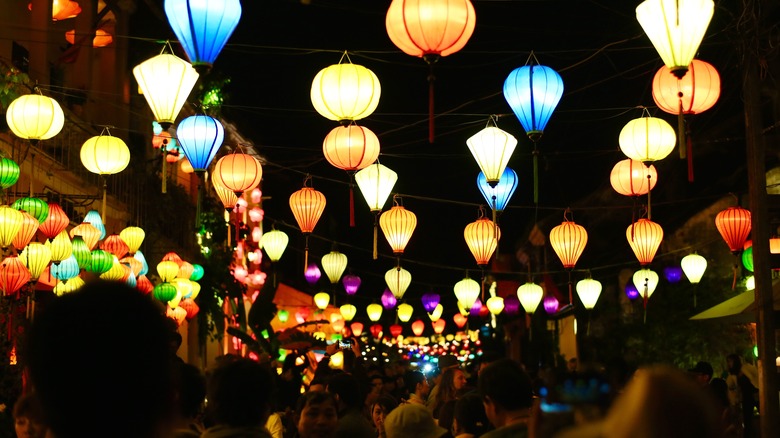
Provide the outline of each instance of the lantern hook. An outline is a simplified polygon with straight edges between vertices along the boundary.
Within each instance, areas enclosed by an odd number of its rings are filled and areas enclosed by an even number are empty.
[[[486,214],[484,205],[480,204],[478,207],[478,220],[484,218]]]
[[[403,207],[403,202],[401,196],[397,194],[394,194],[392,199],[394,207],[395,206]]]
[[[564,217],[564,221],[568,222],[572,221],[573,223],[573,213],[569,207],[567,207],[564,212],[563,217]]]
[[[350,58],[349,59],[348,51],[345,50],[342,55],[340,59],[339,64],[343,64],[342,63],[344,60],[345,57],[347,61],[350,64],[352,64],[352,62]]]
[[[311,187],[312,179],[312,178],[311,174],[306,174],[303,184],[303,187]]]
[[[534,63],[530,62],[533,60],[534,61],[536,65],[541,65],[536,56],[533,50],[529,53],[529,56],[525,64],[525,65],[529,65],[529,62],[533,67]]]

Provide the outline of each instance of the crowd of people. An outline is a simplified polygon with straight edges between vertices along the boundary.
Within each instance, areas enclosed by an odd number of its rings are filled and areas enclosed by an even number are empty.
[[[168,320],[153,301],[120,284],[97,282],[53,301],[34,323],[22,356],[29,370],[29,392],[18,399],[13,410],[17,437],[34,438],[112,437],[123,438],[201,437],[316,438],[342,437],[357,438],[451,438],[692,437],[754,437],[755,368],[735,355],[728,357],[729,376],[714,379],[712,366],[703,361],[687,372],[666,366],[645,367],[614,374],[602,369],[590,369],[571,359],[561,373],[540,371],[531,376],[519,362],[486,351],[474,367],[468,369],[452,355],[439,356],[437,366],[425,374],[402,359],[374,366],[362,360],[356,339],[346,350],[332,343],[317,364],[302,363],[290,354],[277,373],[273,364],[236,356],[222,356],[214,368],[204,371],[177,358]],[[303,367],[317,368],[311,379],[303,379]],[[334,366],[331,360],[336,353],[345,356],[341,366]],[[105,301],[111,300],[111,311],[106,310]]]

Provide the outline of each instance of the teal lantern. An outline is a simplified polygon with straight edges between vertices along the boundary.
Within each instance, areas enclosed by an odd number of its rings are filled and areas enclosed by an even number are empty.
[[[153,292],[153,296],[160,301],[167,303],[169,301],[173,299],[177,296],[177,290],[175,286],[171,283],[163,282],[154,287]]]
[[[108,252],[103,250],[98,249],[91,252],[91,261],[90,266],[86,269],[90,272],[96,275],[102,274],[106,272],[113,267],[114,259],[114,255]]]
[[[17,163],[10,159],[3,157],[0,160],[0,186],[3,190],[13,185],[18,181],[20,174],[20,169]]]
[[[76,277],[80,271],[79,263],[72,253],[71,256],[57,264],[50,264],[50,272],[53,277],[61,281],[66,282],[70,279]]]
[[[745,269],[751,272],[754,272],[753,253],[753,249],[751,245],[749,248],[745,249],[742,253],[741,260],[742,258],[742,263]]]
[[[204,115],[195,115],[183,119],[179,124],[176,131],[178,140],[186,156],[190,162],[195,172],[205,172],[212,161],[223,142],[224,138],[224,129],[221,123],[217,119]],[[219,2],[208,2],[216,5]],[[165,4],[171,3],[170,0]]]
[[[133,256],[136,259],[142,263],[142,268],[138,275],[141,276],[141,275],[145,275],[149,272],[149,267],[144,255],[139,249]]]
[[[242,10],[239,0],[224,0],[220,1],[208,0],[166,0],[164,4],[165,13],[172,29],[179,40],[193,67],[200,71],[208,70],[223,48],[238,24],[241,16]]]
[[[193,271],[190,277],[190,280],[194,281],[198,281],[203,278],[204,273],[204,269],[201,265],[197,264],[192,264],[193,268]]]
[[[20,211],[24,211],[37,219],[39,223],[43,223],[46,219],[48,217],[49,209],[48,203],[40,199],[31,197],[18,198],[12,205],[12,208]]]
[[[96,210],[89,210],[82,221],[89,223],[95,227],[101,232],[100,236],[98,240],[103,240],[106,236],[106,229],[104,224],[100,213]]]
[[[89,270],[91,263],[91,252],[88,246],[84,240],[81,235],[75,235],[71,241],[72,249],[72,256],[75,258],[80,269]]]

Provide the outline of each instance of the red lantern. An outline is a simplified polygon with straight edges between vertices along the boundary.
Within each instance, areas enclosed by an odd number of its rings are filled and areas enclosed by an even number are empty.
[[[49,203],[49,213],[47,217],[44,221],[38,228],[45,237],[50,241],[56,237],[61,232],[66,229],[70,222],[70,220],[60,205],[56,203]]]
[[[397,324],[394,324],[390,326],[390,332],[393,338],[396,338],[401,335],[403,330],[402,326]]]
[[[304,182],[304,187],[291,195],[289,201],[290,207],[301,230],[305,237],[305,246],[304,273],[308,266],[308,235],[312,232],[323,212],[326,205],[326,198],[322,193],[305,185],[312,179],[308,176]]]
[[[219,184],[231,190],[239,197],[243,192],[251,190],[258,186],[262,177],[262,168],[260,162],[254,157],[250,155],[242,153],[234,153],[225,156],[219,159],[216,164],[212,174],[213,184]]]
[[[641,265],[645,266],[651,263],[660,244],[663,238],[663,230],[660,225],[645,218],[641,218],[627,228],[626,235],[628,242]]]
[[[350,323],[350,328],[354,336],[359,337],[361,336],[363,332],[364,326],[363,324],[357,321]]]
[[[21,261],[19,261],[17,256],[8,256],[0,264],[0,290],[6,295],[11,295],[15,293],[30,281],[31,276],[29,271]]]
[[[100,248],[114,255],[119,259],[122,259],[129,252],[129,248],[127,244],[122,240],[118,234],[112,234],[107,236],[104,241],[100,244]]]
[[[446,323],[444,319],[438,319],[437,321],[433,322],[432,321],[432,326],[435,333],[437,334],[441,334],[444,330]]]
[[[372,335],[375,339],[380,339],[383,333],[383,328],[381,324],[375,324],[370,327],[370,331]]]
[[[738,206],[736,207],[730,207],[718,213],[715,219],[715,223],[718,230],[722,237],[726,242],[731,252],[735,254],[741,252],[746,241],[750,233],[752,225],[750,211]]]
[[[468,318],[460,313],[458,313],[454,315],[453,319],[458,328],[463,328],[467,322]]]
[[[136,281],[136,289],[145,295],[149,294],[153,291],[154,287],[150,280],[144,275],[139,275]]]
[[[190,320],[197,315],[199,311],[199,307],[195,301],[190,298],[187,298],[180,301],[179,307],[184,309],[186,312],[186,320]]]
[[[411,324],[412,330],[416,337],[417,336],[421,336],[423,332],[425,327],[425,323],[421,320],[416,320]]]

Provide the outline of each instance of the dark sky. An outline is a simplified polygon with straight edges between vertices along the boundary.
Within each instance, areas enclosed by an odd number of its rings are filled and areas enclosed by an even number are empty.
[[[288,205],[289,195],[301,187],[307,173],[313,177],[313,187],[325,194],[328,204],[311,240],[311,260],[318,260],[337,241],[338,249],[349,257],[349,269],[364,278],[356,303],[368,304],[384,290],[382,275],[396,264],[380,230],[380,260],[371,260],[373,218],[358,190],[355,194],[356,228],[348,227],[348,174],[328,164],[322,153],[322,139],[336,124],[314,112],[309,96],[312,79],[320,69],[338,63],[345,49],[353,62],[371,69],[379,78],[383,92],[376,113],[358,123],[376,132],[381,142],[380,161],[400,175],[393,192],[403,195],[403,205],[417,215],[418,226],[400,263],[414,278],[406,297],[419,308],[418,296],[431,290],[450,297],[453,285],[469,272],[478,281],[480,272],[463,239],[463,228],[478,217],[478,205],[485,203],[475,183],[479,169],[464,141],[484,127],[490,115],[499,115],[498,126],[514,135],[520,141],[509,165],[519,174],[520,186],[500,220],[503,236],[498,249],[512,260],[515,250],[524,246],[532,226],[538,222],[545,233],[562,221],[565,208],[572,208],[574,221],[588,228],[590,222],[599,223],[599,230],[590,230],[590,242],[577,267],[594,270],[594,277],[614,282],[614,270],[598,272],[600,267],[620,261],[627,267],[639,267],[623,235],[632,218],[632,201],[615,193],[609,185],[609,173],[615,163],[625,158],[618,146],[618,132],[627,122],[642,115],[641,105],[676,127],[676,117],[655,109],[651,93],[651,78],[663,64],[634,17],[637,2],[546,0],[473,0],[477,18],[475,33],[462,51],[441,59],[435,66],[436,139],[428,143],[428,68],[423,60],[406,55],[394,46],[385,31],[385,14],[390,1],[341,0],[277,1],[244,1],[242,21],[211,72],[232,78],[224,112],[254,144],[265,159],[263,191],[272,198],[264,203],[267,218],[290,235],[290,245],[278,267],[285,281],[305,289],[301,274],[303,240]],[[739,76],[732,23],[735,12],[718,6],[698,58],[711,62],[720,71],[723,83],[721,100],[713,109],[690,120],[697,151],[695,183],[686,182],[685,165],[674,152],[659,166],[659,183],[654,195],[653,219],[662,224],[680,221],[679,215],[692,205],[687,199],[714,196],[747,188],[739,182],[727,188],[719,184],[744,164]],[[515,68],[525,65],[532,50],[540,63],[558,71],[564,80],[564,94],[538,146],[540,154],[539,206],[533,206],[532,145],[501,93],[505,77]],[[534,273],[550,271],[557,282],[567,282],[559,261],[548,246],[545,263],[530,267]],[[528,268],[515,262],[511,267],[517,280],[525,281]],[[331,290],[322,279],[319,289]],[[598,201],[585,198],[599,192]]]

